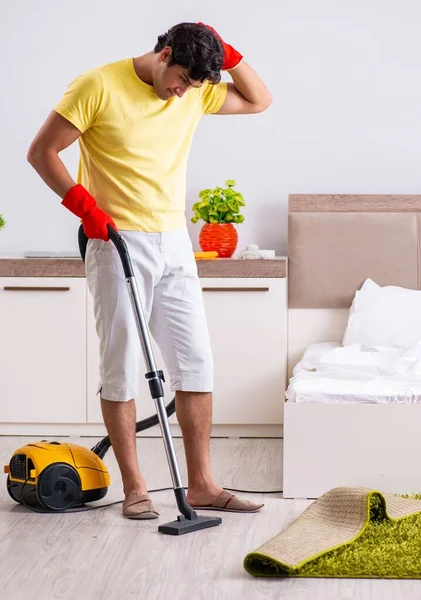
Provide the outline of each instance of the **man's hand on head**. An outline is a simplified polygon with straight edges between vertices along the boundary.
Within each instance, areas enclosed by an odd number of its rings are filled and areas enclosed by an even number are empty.
[[[222,67],[222,70],[229,70],[234,68],[240,63],[243,58],[241,54],[230,45],[226,43],[216,31],[212,27],[201,22],[198,23],[211,31],[212,31],[221,42],[223,47],[224,53],[224,59]]]

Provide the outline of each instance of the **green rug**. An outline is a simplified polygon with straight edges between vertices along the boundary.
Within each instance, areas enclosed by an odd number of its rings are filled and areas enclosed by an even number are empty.
[[[421,578],[421,494],[410,496],[399,496],[366,488],[335,488],[322,496],[308,507],[300,517],[279,534],[245,557],[244,566],[247,572],[257,577],[279,577],[370,578]]]

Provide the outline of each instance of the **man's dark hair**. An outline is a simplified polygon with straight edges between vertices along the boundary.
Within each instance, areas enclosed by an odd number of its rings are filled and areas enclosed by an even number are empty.
[[[172,48],[172,55],[168,66],[179,65],[187,69],[189,77],[193,80],[202,82],[207,80],[215,84],[221,80],[221,76],[220,72],[222,67],[224,56],[224,51],[221,42],[215,34],[204,26],[194,23],[180,23],[169,29],[166,33],[159,36],[153,52],[157,53],[168,46]]]

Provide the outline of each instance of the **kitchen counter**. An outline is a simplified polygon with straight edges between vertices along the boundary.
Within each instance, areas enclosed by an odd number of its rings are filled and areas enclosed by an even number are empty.
[[[224,259],[202,260],[197,261],[199,276],[203,278],[257,278],[286,278],[287,257],[278,257],[274,259],[258,259],[254,260]],[[80,258],[0,258],[0,277],[85,277],[84,264]]]

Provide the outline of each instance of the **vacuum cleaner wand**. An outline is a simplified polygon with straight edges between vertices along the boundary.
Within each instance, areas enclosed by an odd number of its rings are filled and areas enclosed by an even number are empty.
[[[136,280],[128,250],[125,241],[112,226],[107,225],[109,237],[116,247],[121,259],[138,332],[144,356],[147,372],[145,376],[148,381],[151,395],[155,403],[156,411],[162,434],[173,484],[177,504],[181,513],[175,521],[159,526],[158,531],[171,535],[179,535],[222,524],[222,519],[218,517],[199,516],[188,503],[180,475],[167,415],[167,410],[164,403],[164,392],[162,382],[164,378],[163,371],[157,370],[149,333],[148,326],[145,319]],[[82,235],[79,230],[79,240]]]
[[[109,436],[106,436],[90,449],[102,460],[112,444]],[[137,422],[135,431],[138,433],[158,425],[159,421],[158,416],[155,414]],[[86,253],[88,241],[88,238],[85,233],[82,225],[80,225],[78,232],[78,243],[80,252],[83,262],[85,262]],[[166,410],[167,416],[168,418],[174,414],[175,410],[175,396],[172,401],[167,405]]]

